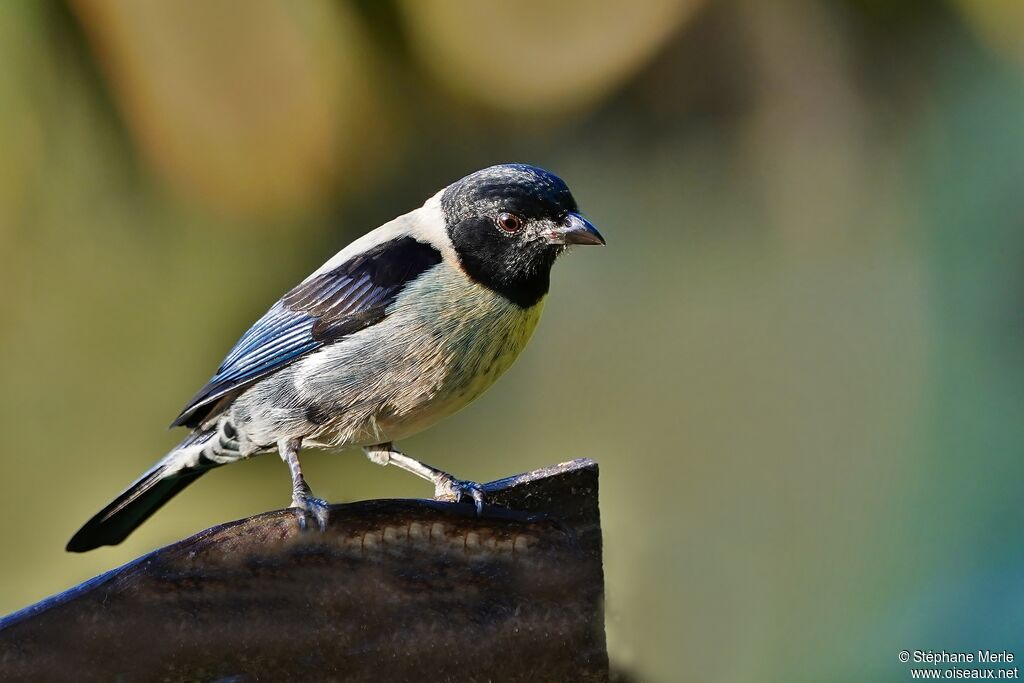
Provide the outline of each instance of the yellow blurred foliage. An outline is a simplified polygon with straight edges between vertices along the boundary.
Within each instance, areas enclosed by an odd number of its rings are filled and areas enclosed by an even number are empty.
[[[956,0],[956,4],[967,20],[982,39],[1003,56],[1018,61],[1024,61],[1024,39],[1021,34],[1024,29],[1024,4],[1018,0]]]
[[[6,65],[0,83],[0,159],[0,259],[11,252],[4,248],[10,232],[14,227],[43,165],[44,136],[39,116],[37,90],[33,87],[45,78],[49,65],[45,59],[45,40],[37,30],[39,22],[39,9],[29,4],[5,3],[0,5],[0,65]],[[6,269],[7,264],[0,260],[0,264]],[[26,67],[33,64],[32,72]]]
[[[640,3],[623,0],[612,0],[596,3],[580,0],[552,3],[541,0],[484,2],[461,0],[438,0],[434,2],[404,0],[400,3],[414,52],[438,80],[463,97],[493,108],[517,114],[541,114],[583,110],[619,85],[658,50],[702,3],[702,0],[652,0]]]
[[[348,4],[318,0],[288,5],[271,0],[196,2],[127,2],[120,0],[74,0],[72,4],[95,48],[114,97],[146,160],[175,191],[232,214],[284,214],[327,199],[342,159],[348,160],[364,136],[374,92],[367,85],[362,35],[356,17]]]

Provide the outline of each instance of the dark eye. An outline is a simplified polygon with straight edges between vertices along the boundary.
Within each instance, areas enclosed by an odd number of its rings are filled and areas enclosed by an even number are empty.
[[[500,213],[496,220],[498,227],[504,231],[510,233],[514,233],[521,229],[522,225],[522,222],[520,218],[514,214],[508,213]]]

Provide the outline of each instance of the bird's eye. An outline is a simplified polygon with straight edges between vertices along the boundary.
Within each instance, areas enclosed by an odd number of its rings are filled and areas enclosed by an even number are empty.
[[[514,214],[508,213],[500,213],[495,221],[500,229],[508,233],[514,233],[521,229],[522,225],[522,222],[520,218]]]

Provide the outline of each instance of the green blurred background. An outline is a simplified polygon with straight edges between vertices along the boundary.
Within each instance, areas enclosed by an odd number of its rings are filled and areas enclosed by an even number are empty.
[[[520,361],[490,393],[454,418],[402,445],[409,453],[480,482],[581,455],[601,461],[609,648],[616,667],[640,681],[888,681],[909,678],[899,649],[1019,648],[1024,627],[1023,421],[1024,376],[1024,4],[1016,0],[922,1],[605,0],[601,1],[337,0],[160,3],[119,0],[0,3],[0,432],[4,436],[0,515],[0,612],[10,611],[209,525],[288,504],[288,474],[275,456],[216,472],[182,494],[120,547],[77,556],[62,551],[77,527],[183,436],[163,429],[241,334],[275,299],[343,245],[474,169],[504,160],[537,163],[563,176],[610,246],[574,254],[558,263],[544,321]],[[421,481],[350,452],[306,455],[303,462],[315,491],[335,501],[430,494]]]

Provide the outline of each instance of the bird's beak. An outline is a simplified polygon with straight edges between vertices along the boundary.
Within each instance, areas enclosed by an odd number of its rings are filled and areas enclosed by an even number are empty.
[[[577,213],[569,213],[562,222],[547,234],[549,244],[580,245],[606,245],[605,241],[594,225]]]

